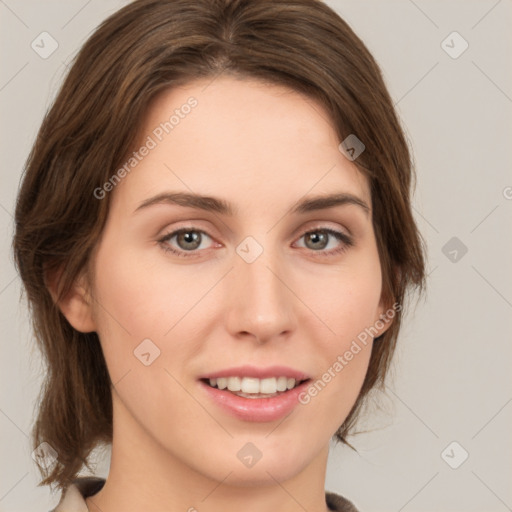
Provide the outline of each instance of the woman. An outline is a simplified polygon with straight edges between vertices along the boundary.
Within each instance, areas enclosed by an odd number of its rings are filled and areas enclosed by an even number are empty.
[[[411,160],[406,142],[378,66],[361,41],[335,12],[317,0],[136,0],[107,19],[83,46],[42,126],[26,167],[16,209],[15,256],[31,307],[36,337],[49,368],[33,433],[34,448],[41,456],[42,485],[57,484],[63,496],[55,511],[216,510],[293,511],[357,510],[349,500],[324,490],[329,439],[346,443],[369,390],[383,384],[399,331],[407,289],[424,287],[424,249],[411,212]],[[112,457],[108,479],[76,477],[94,447],[112,443]]]

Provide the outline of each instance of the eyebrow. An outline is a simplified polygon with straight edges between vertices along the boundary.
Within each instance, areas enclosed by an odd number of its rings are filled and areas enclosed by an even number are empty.
[[[236,207],[223,199],[191,193],[179,192],[165,192],[157,195],[143,201],[136,209],[134,213],[154,205],[167,204],[183,206],[221,214],[229,216],[233,216],[239,211]],[[368,217],[370,208],[366,202],[360,198],[350,193],[334,193],[332,194],[315,196],[300,201],[293,206],[291,212],[293,214],[302,214],[314,211],[332,208],[337,206],[348,205],[354,205],[360,207]]]

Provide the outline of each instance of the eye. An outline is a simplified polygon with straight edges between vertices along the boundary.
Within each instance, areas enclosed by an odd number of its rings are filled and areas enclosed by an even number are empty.
[[[209,235],[203,231],[193,228],[182,228],[166,235],[162,238],[159,241],[163,249],[177,255],[186,257],[192,255],[186,253],[192,253],[197,252],[198,249],[205,249],[205,247],[201,247],[205,237],[211,239]],[[175,238],[178,248],[173,247],[170,242]]]
[[[328,228],[318,228],[305,233],[300,237],[305,239],[305,247],[311,249],[315,252],[323,252],[328,256],[335,255],[347,250],[350,247],[354,245],[352,238],[347,234]],[[333,237],[334,239],[334,248],[326,251],[326,248]]]

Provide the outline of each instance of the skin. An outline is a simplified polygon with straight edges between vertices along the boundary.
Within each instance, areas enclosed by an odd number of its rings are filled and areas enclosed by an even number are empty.
[[[239,420],[222,411],[206,397],[197,380],[201,374],[246,363],[262,367],[280,364],[304,371],[315,380],[321,377],[365,327],[372,326],[386,310],[381,301],[381,270],[371,218],[371,199],[367,180],[338,149],[339,140],[325,110],[311,99],[285,88],[224,76],[165,91],[153,102],[141,129],[141,142],[192,95],[199,103],[110,193],[111,211],[93,260],[94,276],[92,283],[83,278],[59,306],[72,325],[82,332],[98,332],[112,382],[114,432],[110,472],[103,490],[86,500],[90,511],[123,512],[146,510],[251,511],[265,512],[326,511],[324,488],[329,441],[355,402],[367,370],[371,351],[371,341],[306,405],[298,405],[285,420],[259,423]],[[134,212],[144,200],[166,191],[193,192],[225,199],[238,208],[234,217],[171,204],[159,204]],[[351,203],[301,215],[288,212],[299,199],[334,192],[352,193],[370,205],[370,213]],[[308,245],[305,233],[324,228],[349,233],[355,244],[339,254],[327,254],[345,244],[334,237]],[[164,236],[182,227],[192,227],[203,235],[200,247],[192,254],[178,237],[159,243]],[[236,253],[236,247],[249,235],[262,246],[263,253],[250,265]],[[149,337],[161,353],[148,367],[134,356],[134,350]],[[257,446],[263,457],[250,469],[240,462],[236,454],[248,441]],[[164,250],[166,245],[189,254],[182,258]]]

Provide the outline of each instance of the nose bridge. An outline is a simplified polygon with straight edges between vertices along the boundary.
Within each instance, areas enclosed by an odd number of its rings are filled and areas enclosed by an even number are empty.
[[[286,279],[282,257],[279,251],[271,248],[268,241],[272,237],[268,237],[266,246],[249,237],[237,247],[233,278],[236,282],[235,290],[230,298],[231,310],[231,328],[234,334],[242,332],[251,334],[261,341],[277,336],[292,328],[292,315],[291,292],[285,285]]]

